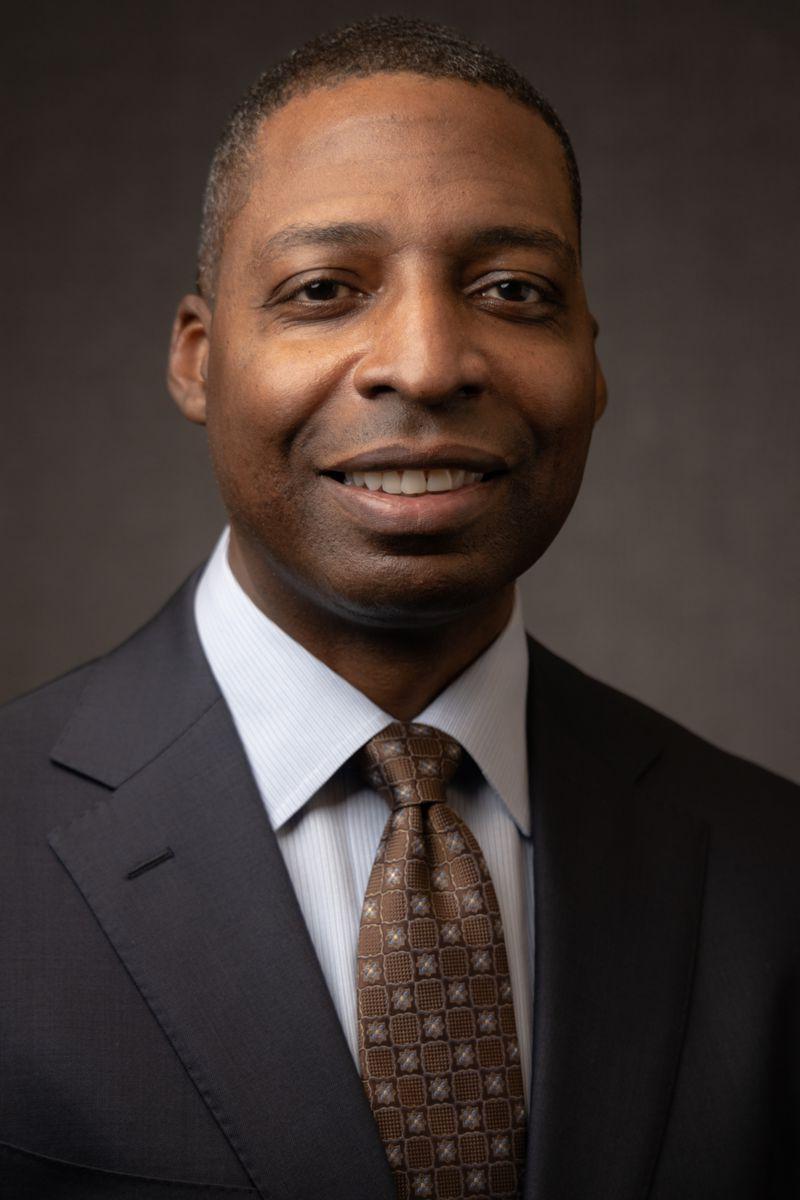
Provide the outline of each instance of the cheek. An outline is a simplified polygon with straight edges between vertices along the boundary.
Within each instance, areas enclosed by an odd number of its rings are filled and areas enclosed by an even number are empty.
[[[566,442],[576,438],[582,442],[590,433],[593,422],[594,402],[594,377],[593,360],[590,355],[575,355],[574,348],[568,353],[551,355],[546,363],[534,356],[529,365],[529,379],[536,382],[528,394],[528,407],[529,419],[540,440],[545,444]]]
[[[531,441],[530,470],[521,477],[520,483],[529,503],[541,513],[551,511],[554,521],[562,520],[575,498],[582,476],[594,422],[594,376],[592,359],[565,353],[559,356],[551,355],[545,363],[541,357],[532,356],[527,365],[529,382],[518,393],[523,397],[522,413]]]
[[[286,348],[262,339],[239,337],[236,344],[242,349],[235,355],[220,354],[209,370],[207,432],[212,465],[224,503],[230,515],[257,540],[269,544],[279,553],[279,547],[301,547],[315,526],[314,487],[316,480],[315,466],[320,460],[320,449],[343,373],[341,357],[296,345]]]
[[[258,338],[240,338],[242,349],[235,355],[221,354],[209,361],[207,434],[214,462],[247,472],[250,467],[258,467],[259,477],[267,465],[274,478],[288,468],[292,455],[311,427],[330,393],[333,368],[301,349],[283,350],[272,344],[259,344]]]

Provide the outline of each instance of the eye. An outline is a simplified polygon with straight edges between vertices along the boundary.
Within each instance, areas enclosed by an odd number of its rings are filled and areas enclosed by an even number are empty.
[[[287,296],[287,300],[294,300],[307,304],[320,304],[340,300],[353,293],[353,288],[333,278],[321,278],[306,281]]]
[[[347,282],[333,275],[324,274],[312,275],[308,272],[304,279],[299,274],[284,281],[261,307],[272,311],[277,318],[291,325],[306,322],[324,321],[346,317],[358,311],[363,301],[367,298],[366,293],[353,282]]]
[[[547,298],[544,289],[518,277],[495,282],[481,290],[480,294],[488,298],[512,302],[521,303],[541,301]]]
[[[467,294],[487,312],[508,320],[516,320],[531,324],[551,324],[564,308],[564,298],[559,288],[547,280],[497,269],[475,280]]]

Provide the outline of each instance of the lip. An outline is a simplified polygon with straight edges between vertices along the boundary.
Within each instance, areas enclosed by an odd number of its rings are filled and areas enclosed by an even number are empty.
[[[402,442],[370,448],[320,469],[320,474],[324,475],[371,471],[400,470],[416,468],[427,470],[442,468],[462,469],[483,475],[508,471],[509,465],[505,459],[487,450],[460,444],[439,443],[427,446],[410,446]]]
[[[356,486],[343,484],[328,475],[322,477],[321,481],[334,501],[361,526],[373,532],[397,535],[429,535],[453,533],[484,515],[503,489],[506,476],[502,473],[487,480],[465,485],[458,489],[439,493],[425,493],[418,495],[393,495]]]

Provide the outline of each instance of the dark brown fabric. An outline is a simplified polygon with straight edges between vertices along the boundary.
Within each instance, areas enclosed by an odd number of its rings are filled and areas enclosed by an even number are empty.
[[[452,738],[427,725],[394,723],[369,742],[361,752],[360,763],[371,784],[393,805],[367,886],[361,921],[358,951],[358,996],[361,1073],[396,1181],[398,1200],[425,1197],[490,1199],[519,1196],[526,1141],[526,1114],[510,977],[497,897],[478,843],[464,822],[445,803],[446,785],[458,766],[462,748]]]

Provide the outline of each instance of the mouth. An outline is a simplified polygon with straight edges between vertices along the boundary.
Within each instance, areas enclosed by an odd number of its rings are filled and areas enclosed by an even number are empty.
[[[445,534],[480,519],[503,489],[501,485],[511,468],[498,456],[468,447],[438,447],[425,452],[406,447],[393,446],[365,452],[320,471],[339,506],[362,526],[388,534]]]
[[[393,496],[415,496],[456,492],[475,484],[485,483],[508,471],[508,466],[501,457],[470,447],[444,446],[424,451],[402,446],[388,446],[360,453],[319,473],[345,486]]]
[[[457,491],[471,484],[486,481],[487,475],[458,468],[435,468],[427,471],[421,468],[345,473],[330,473],[330,477],[343,485],[396,496],[415,496],[430,493],[441,493]]]

